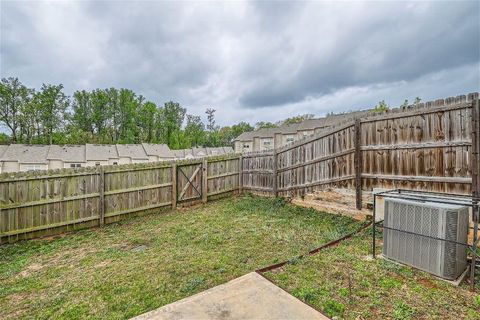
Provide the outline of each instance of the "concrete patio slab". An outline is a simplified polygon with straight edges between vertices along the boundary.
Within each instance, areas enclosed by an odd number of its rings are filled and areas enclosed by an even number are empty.
[[[151,320],[164,319],[168,320],[191,319],[260,319],[264,320],[273,319],[328,319],[328,318],[256,273],[253,272],[221,285],[162,307],[134,318],[136,320]]]

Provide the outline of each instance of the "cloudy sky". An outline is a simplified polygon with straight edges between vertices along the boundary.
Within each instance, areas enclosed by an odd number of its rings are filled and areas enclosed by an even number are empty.
[[[78,89],[121,87],[130,88],[159,104],[169,100],[179,101],[191,113],[203,116],[206,106],[217,109],[217,123],[224,125],[239,122],[275,121],[298,114],[311,113],[320,116],[332,111],[337,112],[373,107],[382,98],[394,107],[419,95],[424,101],[477,91],[480,87],[480,2],[242,2],[167,2],[153,1],[131,2],[124,1],[32,2],[0,0],[1,31],[0,77],[17,77],[26,85],[39,88],[42,83],[63,84],[68,94]]]

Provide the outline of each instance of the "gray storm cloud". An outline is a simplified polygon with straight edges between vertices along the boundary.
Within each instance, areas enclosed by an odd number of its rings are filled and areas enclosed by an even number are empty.
[[[229,124],[243,120],[254,122],[262,120],[273,121],[300,113],[321,114],[370,107],[383,98],[393,105],[418,96],[429,99],[475,91],[480,87],[479,71],[480,29],[479,2],[378,2],[374,3],[282,2],[236,2],[232,3],[176,2],[21,2],[1,1],[0,73],[2,77],[17,76],[24,84],[38,88],[43,83],[63,83],[69,95],[75,90],[114,87],[127,87],[160,104],[169,100],[176,100],[186,106],[191,113],[202,114],[205,108],[212,106],[218,109],[217,117],[220,124]]]

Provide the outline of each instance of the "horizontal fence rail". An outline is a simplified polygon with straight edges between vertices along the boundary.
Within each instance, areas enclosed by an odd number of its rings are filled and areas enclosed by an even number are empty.
[[[377,188],[395,188],[445,192],[461,194],[480,194],[480,163],[479,159],[480,141],[480,110],[477,93],[423,104],[410,110],[357,119],[283,147],[268,151],[209,158],[142,164],[7,174],[0,175],[0,243],[10,242],[83,228],[99,226],[121,220],[130,215],[166,208],[174,209],[179,205],[190,204],[245,191],[265,196],[296,197],[318,189],[331,187],[356,189],[357,209],[362,209],[362,191]]]
[[[227,156],[149,164],[139,164],[131,165],[30,172],[0,175],[0,243],[13,242],[18,240],[56,234],[67,231],[107,224],[121,220],[129,215],[165,208],[176,208],[178,200],[178,195],[184,189],[185,196],[181,203],[189,203],[189,194],[194,193],[195,189],[201,190],[201,194],[191,199],[205,202],[209,199],[238,192],[240,188],[240,155]],[[197,166],[201,169],[198,180],[191,185],[177,176],[177,168]],[[182,190],[176,190],[179,184]]]
[[[331,187],[356,189],[357,197],[357,208],[361,208],[362,190],[371,190],[375,188],[398,188],[469,194],[480,188],[479,178],[480,166],[477,156],[479,147],[472,146],[472,135],[479,130],[478,125],[478,93],[422,103],[408,109],[349,121],[327,131],[310,136],[286,146],[268,151],[243,154],[243,187],[256,193],[291,197],[301,195],[319,188]]]

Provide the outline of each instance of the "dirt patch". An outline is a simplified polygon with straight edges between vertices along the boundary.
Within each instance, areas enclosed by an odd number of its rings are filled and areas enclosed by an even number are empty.
[[[112,261],[111,259],[106,259],[108,260],[105,260],[95,265],[94,268],[101,268],[109,265]]]
[[[29,266],[18,274],[20,278],[21,277],[24,278],[29,276],[37,271],[41,270],[44,266],[40,264],[36,263],[30,265]]]
[[[292,203],[301,206],[315,209],[321,211],[333,213],[348,216],[361,221],[365,220],[372,215],[372,212],[367,205],[370,201],[370,195],[366,193],[362,196],[363,200],[363,206],[362,210],[356,210],[356,198],[354,192],[337,189],[328,188],[328,189],[317,190],[310,194],[308,194],[301,198],[292,199]]]
[[[424,278],[422,278],[417,281],[417,282],[422,285],[426,287],[431,289],[438,288],[436,284],[434,284],[431,280]]]

